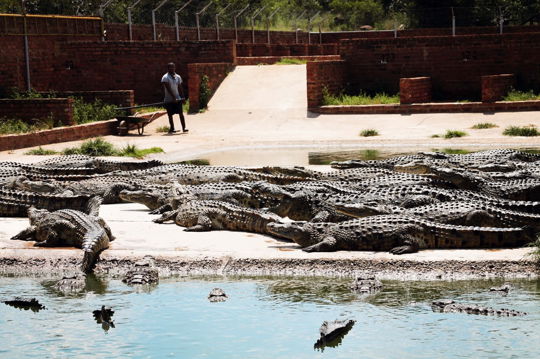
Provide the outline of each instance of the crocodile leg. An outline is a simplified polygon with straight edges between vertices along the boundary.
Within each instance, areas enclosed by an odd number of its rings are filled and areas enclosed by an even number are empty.
[[[412,238],[408,238],[410,239],[405,240],[403,246],[400,246],[393,248],[389,251],[391,254],[398,255],[409,253],[415,253],[419,251],[420,247],[419,243],[416,239]]]
[[[175,219],[178,213],[178,210],[173,210],[175,211],[170,211],[165,213],[159,218],[153,220],[153,222],[158,223],[164,223],[170,221],[175,221]]]
[[[210,218],[205,215],[199,215],[197,222],[198,223],[194,226],[188,227],[183,230],[185,231],[211,231],[212,229],[212,222]]]
[[[334,237],[328,236],[330,237],[326,237],[321,241],[316,244],[302,249],[303,251],[308,252],[331,252],[339,250],[336,246],[337,241]]]
[[[36,226],[31,225],[33,226],[30,226],[11,238],[11,240],[36,241]]]
[[[151,215],[158,214],[163,214],[165,213],[173,210],[172,206],[170,204],[166,204],[149,212],[149,214],[153,214]]]

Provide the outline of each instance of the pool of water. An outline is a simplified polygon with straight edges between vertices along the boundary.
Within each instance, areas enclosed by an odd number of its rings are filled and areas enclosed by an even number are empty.
[[[489,293],[487,288],[503,283],[498,281],[451,282],[384,282],[383,292],[363,299],[349,292],[349,280],[321,278],[175,278],[162,280],[159,285],[149,290],[131,288],[116,280],[94,281],[83,295],[66,297],[54,292],[40,279],[16,277],[0,277],[0,301],[16,296],[35,297],[48,309],[37,312],[20,310],[0,303],[0,358],[166,358],[404,358],[540,358],[540,281],[512,281],[513,289],[507,296]],[[433,313],[430,307],[431,301],[441,298],[529,312],[525,317],[490,317],[462,314]],[[318,330],[323,320],[352,318],[357,322],[338,346],[315,350],[313,346],[319,335]],[[115,327],[106,331],[93,320],[92,312],[102,305],[113,307]],[[207,296],[213,287],[221,287],[229,296],[229,300],[222,303],[208,303]]]
[[[487,148],[475,146],[454,148],[447,147],[419,146],[412,147],[396,146],[375,146],[371,147],[344,145],[338,146],[330,145],[326,146],[296,145],[285,147],[257,147],[231,148],[218,151],[211,151],[180,157],[173,155],[166,162],[172,162],[199,159],[211,165],[238,166],[246,166],[250,167],[261,166],[289,166],[326,165],[333,161],[341,161],[353,159],[370,160],[378,160],[400,155],[414,154],[423,151],[436,151],[454,154],[464,154],[483,150]],[[516,149],[537,153],[540,149],[531,147]]]

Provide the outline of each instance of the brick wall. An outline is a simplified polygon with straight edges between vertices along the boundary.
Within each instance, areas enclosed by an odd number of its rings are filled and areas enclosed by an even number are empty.
[[[56,91],[55,95],[59,97],[75,97],[82,98],[86,102],[94,102],[99,99],[102,103],[114,105],[118,107],[131,107],[135,105],[134,96],[134,90],[111,90],[109,91]]]
[[[335,94],[341,91],[346,84],[345,69],[345,61],[322,61],[320,62],[307,62],[307,88],[308,108],[318,107],[322,104],[323,96],[323,89],[326,88],[330,94]]]
[[[414,78],[400,78],[400,103],[403,104],[422,103],[431,102],[432,96],[431,83],[431,79],[428,77],[418,77]]]
[[[295,59],[309,61],[336,61],[342,58],[338,55],[323,55],[319,56],[277,56],[255,57],[237,57],[237,65],[258,65],[262,64],[267,65],[274,64],[278,62],[283,59]]]
[[[4,117],[10,119],[19,119],[30,122],[34,120],[53,118],[56,124],[69,125],[74,125],[73,114],[73,99],[61,98],[44,99],[23,99],[19,100],[11,99],[0,99],[0,118]]]
[[[177,64],[177,72],[183,77],[185,89],[189,79],[187,68],[188,63],[199,62],[210,63],[221,62],[234,63],[236,56],[234,43],[230,41],[180,42],[154,42],[150,41],[138,42],[72,42],[61,45],[62,55],[56,59],[56,63],[71,62],[71,68],[59,68],[56,74],[55,90],[102,90],[133,89],[135,93],[135,102],[140,103],[153,103],[162,101],[163,94],[160,82],[162,75],[167,71],[166,64],[171,61]]]
[[[515,84],[515,78],[513,74],[502,74],[499,75],[482,76],[481,80],[482,92],[482,102],[490,102],[501,101],[504,97]]]
[[[332,55],[338,55],[338,44],[325,44],[321,45],[315,44],[310,45],[306,44],[270,44],[272,45],[264,44],[236,44],[237,52],[237,57],[259,57],[282,56],[309,56]]]
[[[479,99],[481,92],[481,76],[502,73],[515,73],[518,88],[527,88],[540,89],[540,33],[525,33],[521,34],[485,35],[446,37],[426,37],[370,40],[342,40],[340,44],[340,54],[346,62],[347,75],[354,90],[382,91],[397,93],[399,89],[399,78],[431,76],[434,99],[458,100],[463,99]]]
[[[200,110],[200,87],[202,76],[205,75],[209,77],[209,87],[212,95],[215,92],[228,73],[234,69],[234,65],[231,63],[193,63],[188,65],[188,69],[189,79],[188,83],[190,112],[196,112]]]

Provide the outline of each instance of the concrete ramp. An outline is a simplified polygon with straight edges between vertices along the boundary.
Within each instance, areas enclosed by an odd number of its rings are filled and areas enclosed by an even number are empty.
[[[239,66],[226,77],[212,98],[208,106],[210,111],[228,110],[271,109],[281,110],[294,109],[307,109],[306,65],[262,65],[260,66]]]

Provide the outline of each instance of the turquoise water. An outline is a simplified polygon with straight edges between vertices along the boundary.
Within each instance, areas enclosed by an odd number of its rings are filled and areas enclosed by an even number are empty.
[[[540,281],[513,281],[514,288],[507,297],[487,292],[490,286],[502,284],[498,281],[451,282],[384,282],[384,291],[371,297],[361,298],[348,291],[349,281],[324,278],[182,278],[162,280],[159,285],[149,290],[140,290],[126,286],[117,280],[91,282],[87,292],[79,296],[63,297],[53,291],[39,279],[0,277],[0,300],[8,300],[16,296],[35,297],[48,308],[35,313],[0,304],[0,358],[240,358],[527,358],[540,358]],[[529,316],[512,318],[435,313],[430,310],[430,301],[441,298],[529,312]],[[337,347],[314,350],[313,345],[318,338],[318,330],[323,321],[347,318],[356,319],[356,324]],[[115,327],[105,331],[93,320],[92,312],[102,305],[113,307]],[[225,303],[209,303],[206,297],[213,287],[221,287],[230,297]]]

